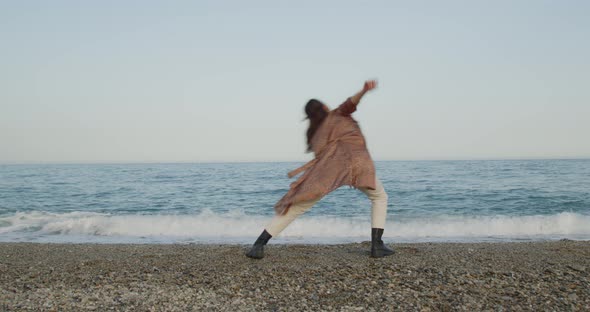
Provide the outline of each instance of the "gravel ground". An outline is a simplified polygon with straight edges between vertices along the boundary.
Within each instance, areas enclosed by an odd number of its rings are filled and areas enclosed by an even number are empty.
[[[552,242],[492,243],[444,243],[392,244],[398,253],[387,258],[369,259],[369,243],[337,245],[268,245],[265,259],[257,260],[246,258],[243,254],[248,245],[127,245],[0,243],[0,311],[82,311],[86,310],[183,311],[314,311],[323,310],[346,311],[521,311],[590,311],[590,242],[564,240]]]

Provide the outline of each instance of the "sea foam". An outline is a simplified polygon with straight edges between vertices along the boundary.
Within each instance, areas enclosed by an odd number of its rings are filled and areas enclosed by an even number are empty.
[[[220,214],[206,211],[195,215],[116,215],[87,212],[54,213],[44,212],[20,212],[0,217],[0,241],[90,242],[130,242],[165,243],[188,242],[211,243],[251,243],[269,221],[270,217],[254,216],[241,213],[232,213]],[[558,239],[564,238],[586,240],[590,240],[590,215],[563,212],[552,215],[520,216],[440,216],[420,219],[388,220],[384,237],[388,240],[402,242],[423,241],[501,241]],[[370,225],[369,218],[353,218],[320,216],[304,217],[294,221],[274,242],[295,243],[333,243],[368,241]]]

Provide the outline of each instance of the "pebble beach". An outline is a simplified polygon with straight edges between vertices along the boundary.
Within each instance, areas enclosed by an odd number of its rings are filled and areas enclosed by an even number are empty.
[[[378,259],[369,258],[369,242],[338,245],[294,245],[268,244],[264,260],[252,260],[243,255],[249,246],[241,245],[156,244],[66,244],[0,243],[0,311],[9,311],[311,311],[542,311],[590,311],[590,242],[563,240],[545,242],[447,243],[390,244],[396,251],[396,255]]]

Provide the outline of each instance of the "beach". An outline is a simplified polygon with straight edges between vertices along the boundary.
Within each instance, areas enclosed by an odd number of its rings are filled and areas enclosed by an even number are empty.
[[[160,244],[66,244],[0,243],[0,311],[78,311],[82,310],[197,311],[301,311],[305,310],[374,311],[396,310],[401,311],[504,311],[535,310],[586,311],[590,309],[590,241],[561,240],[541,242],[391,244],[397,253],[390,257],[375,259],[369,257],[369,242],[338,245],[310,245],[268,244],[264,260],[252,260],[243,255],[247,245]]]

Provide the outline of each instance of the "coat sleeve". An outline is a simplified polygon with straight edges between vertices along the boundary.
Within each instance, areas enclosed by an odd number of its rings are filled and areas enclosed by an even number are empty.
[[[348,99],[338,107],[337,110],[339,113],[345,116],[349,116],[350,115],[354,112],[356,111],[356,105],[352,102],[350,98],[346,98]]]

